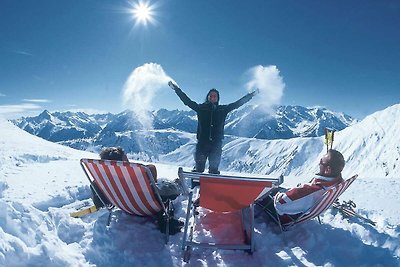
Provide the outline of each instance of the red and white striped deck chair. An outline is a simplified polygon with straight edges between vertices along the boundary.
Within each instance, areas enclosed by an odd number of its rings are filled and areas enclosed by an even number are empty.
[[[206,174],[191,172],[186,172],[179,168],[178,175],[180,179],[189,179],[200,182],[200,187],[191,191],[189,196],[182,247],[185,253],[184,260],[188,261],[193,247],[246,250],[251,253],[254,251],[254,202],[263,192],[267,191],[283,182],[283,177],[276,178],[262,177],[246,177]],[[219,218],[217,222],[225,226],[228,220],[234,220],[236,217],[237,222],[228,221],[228,225],[233,223],[240,226],[239,232],[235,230],[235,235],[241,235],[242,239],[234,238],[236,243],[232,244],[223,243],[213,240],[209,242],[194,240],[198,212],[197,208],[202,208],[207,209],[211,212],[218,213]],[[199,197],[199,201],[193,201],[194,192]],[[197,225],[207,225],[202,222]],[[231,215],[235,213],[239,215]]]
[[[332,206],[332,205],[339,197],[353,182],[359,175],[355,175],[329,189],[321,196],[321,200],[319,201],[305,213],[301,216],[291,222],[282,225],[283,229],[287,229],[292,226],[309,220],[318,217],[320,223],[319,216]]]
[[[154,178],[148,167],[142,164],[123,161],[88,159],[81,159],[80,163],[91,184],[95,183],[112,205],[117,207],[129,214],[141,216],[153,216],[162,210],[169,219],[169,214],[163,202],[156,186]],[[167,221],[167,241],[168,239],[168,219]]]

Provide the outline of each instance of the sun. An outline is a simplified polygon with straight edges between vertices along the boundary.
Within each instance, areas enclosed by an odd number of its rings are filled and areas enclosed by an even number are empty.
[[[154,16],[154,6],[146,2],[142,2],[141,1],[134,3],[131,10],[131,13],[136,22],[135,25],[140,24],[145,25],[145,27],[148,23],[152,23],[155,21]]]
[[[141,3],[134,9],[134,11],[133,12],[136,19],[140,22],[146,22],[151,18],[152,14],[151,15],[151,10],[147,4]]]

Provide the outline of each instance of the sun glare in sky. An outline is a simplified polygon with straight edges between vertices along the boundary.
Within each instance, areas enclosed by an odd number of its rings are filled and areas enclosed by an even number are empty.
[[[149,4],[148,2],[144,2],[140,1],[132,4],[131,15],[132,13],[134,20],[135,18],[135,25],[141,24],[146,26],[149,23],[154,23],[155,19],[154,18],[154,6]]]

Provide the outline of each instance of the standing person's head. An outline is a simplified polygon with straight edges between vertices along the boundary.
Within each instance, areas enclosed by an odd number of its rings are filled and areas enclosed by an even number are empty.
[[[318,174],[330,177],[335,177],[340,175],[345,165],[345,161],[343,156],[339,151],[332,149],[330,149],[320,160],[319,166],[320,170]]]
[[[106,147],[108,148],[104,148],[100,153],[100,158],[103,160],[111,160],[124,161],[128,161],[128,159],[124,151],[121,147]]]
[[[213,104],[218,104],[220,98],[219,91],[217,89],[213,88],[207,93],[206,100],[206,102],[209,102]]]

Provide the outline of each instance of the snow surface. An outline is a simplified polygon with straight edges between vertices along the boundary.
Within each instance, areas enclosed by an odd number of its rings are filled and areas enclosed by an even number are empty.
[[[400,182],[393,176],[392,163],[386,165],[392,173],[385,178],[374,178],[374,173],[359,177],[344,194],[342,199],[352,199],[358,204],[357,211],[378,223],[375,227],[358,220],[346,220],[330,209],[321,217],[323,224],[313,221],[302,224],[285,233],[284,238],[275,226],[268,223],[261,217],[256,219],[255,253],[251,255],[238,251],[200,249],[194,250],[189,264],[183,263],[181,247],[182,232],[170,237],[170,242],[164,246],[163,236],[151,220],[128,215],[120,211],[114,211],[110,226],[106,226],[108,212],[103,210],[80,219],[72,218],[69,214],[77,209],[92,204],[87,180],[79,164],[79,159],[85,157],[99,158],[96,154],[76,150],[49,142],[29,134],[0,118],[0,266],[213,266],[400,266],[400,205],[399,200]],[[317,169],[316,161],[323,151],[321,138],[300,138],[276,142],[262,141],[263,147],[249,141],[247,145],[252,154],[231,144],[232,153],[245,153],[246,157],[257,158],[256,152],[262,153],[266,147],[270,158],[279,164],[279,154],[287,150],[287,145],[298,147],[300,152],[292,159],[304,163],[302,169],[285,170],[289,178],[285,182],[285,186],[294,186],[297,182],[308,180]],[[372,149],[395,154],[396,148],[381,147],[379,141],[368,142],[367,138],[378,138],[380,133],[368,132],[369,120],[376,124],[377,118],[384,123],[377,113],[362,122],[344,130],[340,134],[346,137],[337,148],[343,151],[349,163],[345,173],[349,175],[366,168],[371,169],[378,160],[367,158]],[[156,163],[159,176],[171,179],[176,178],[177,166]],[[187,201],[183,195],[175,201],[176,215],[183,220]],[[366,149],[350,154],[352,145],[358,148],[361,141]],[[225,226],[221,231],[205,232],[216,237],[226,231]],[[397,126],[385,125],[381,131],[388,131]],[[400,115],[393,108],[391,121]],[[228,223],[219,217],[220,223]]]

